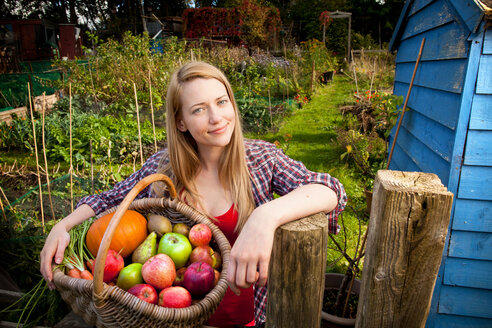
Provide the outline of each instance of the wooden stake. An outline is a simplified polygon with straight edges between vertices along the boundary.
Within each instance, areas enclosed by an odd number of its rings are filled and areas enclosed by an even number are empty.
[[[411,80],[407,94],[402,111],[402,112],[392,144],[386,167],[386,169],[388,169],[390,165],[393,153],[397,138],[406,109],[410,94],[413,84],[417,69],[419,64],[423,49],[425,41],[424,37],[421,42],[421,44],[418,56],[415,65]]]
[[[276,230],[272,250],[268,273],[268,299],[266,311],[267,315],[266,328],[276,327],[288,328],[301,327],[319,327],[323,298],[324,289],[319,287],[325,285],[325,278],[328,228],[328,222],[325,215],[320,213],[282,225]],[[296,268],[291,270],[286,268]]]
[[[153,131],[154,141],[155,152],[159,151],[158,150],[157,148],[156,133],[155,128],[154,113],[153,106],[152,91],[151,76],[151,72],[149,68],[149,85],[150,101],[151,115]]]
[[[359,96],[359,91],[358,87],[357,78],[355,66],[355,63],[353,66],[354,76],[356,87],[357,96]]]
[[[89,143],[90,149],[90,157],[91,175],[91,193],[94,194],[94,174],[93,157],[92,142],[91,138]]]
[[[270,126],[273,127],[272,111],[271,102],[270,87],[268,87],[268,91],[269,103],[269,108],[270,122]]]
[[[44,159],[46,175],[47,187],[49,200],[50,204],[51,212],[53,220],[56,220],[51,194],[51,191],[49,175],[48,163],[47,158],[45,142],[45,119],[46,101],[45,92],[43,92],[42,116],[42,142]]]
[[[31,98],[30,85],[28,82],[28,93],[30,109],[31,118],[33,133],[34,144],[36,163],[37,174],[39,189],[40,206],[41,210],[42,225],[43,231],[44,233],[44,211],[43,206],[42,189],[41,178],[39,168],[39,162],[37,146],[36,134],[35,127],[35,122],[33,114],[32,103]]]
[[[136,87],[135,83],[133,83],[135,99],[136,108],[137,118],[138,135],[140,151],[141,166],[143,166],[144,162],[143,156],[143,152],[141,138],[140,122],[139,117],[139,112],[138,101],[137,96]]]
[[[3,216],[5,220],[6,223],[8,221],[6,216],[3,204],[3,202],[0,197],[0,204],[1,210],[3,214]]]
[[[72,213],[74,211],[73,190],[73,175],[72,148],[72,99],[71,86],[71,82],[69,82],[69,144],[70,166],[69,171],[70,169],[70,193],[71,205],[71,209]]]

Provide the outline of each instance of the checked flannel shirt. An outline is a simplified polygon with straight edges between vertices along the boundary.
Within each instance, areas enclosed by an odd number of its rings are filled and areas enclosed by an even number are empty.
[[[283,151],[273,144],[260,140],[245,139],[246,160],[251,176],[254,199],[257,206],[273,200],[275,193],[282,196],[302,185],[317,183],[326,185],[337,193],[338,206],[331,212],[327,214],[329,232],[338,233],[338,216],[344,209],[347,199],[343,186],[338,180],[325,173],[317,173],[308,170],[303,163],[294,160],[285,155]],[[134,173],[125,180],[116,184],[113,189],[97,195],[87,196],[81,199],[77,206],[87,204],[95,211],[96,215],[119,204],[136,183],[146,176],[157,172],[159,162],[162,156],[167,156],[167,150],[164,149],[151,156],[144,164],[140,170]],[[255,322],[258,324],[266,321],[266,310],[267,288],[255,286]],[[137,196],[137,198],[154,197],[149,186]]]

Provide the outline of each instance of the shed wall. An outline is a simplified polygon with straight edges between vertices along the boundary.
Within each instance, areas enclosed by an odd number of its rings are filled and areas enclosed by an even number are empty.
[[[492,28],[483,32],[484,24],[480,25],[483,15],[473,0],[411,0],[396,33],[398,48],[394,89],[394,93],[406,97],[420,46],[421,40],[425,37],[425,44],[396,144],[390,168],[395,170],[431,172],[437,174],[441,181],[456,195],[448,238],[433,298],[432,306],[427,323],[427,327],[492,327],[492,68]]]

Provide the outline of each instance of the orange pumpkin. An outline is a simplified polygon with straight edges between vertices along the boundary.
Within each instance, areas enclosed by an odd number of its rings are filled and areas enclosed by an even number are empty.
[[[122,217],[116,229],[109,248],[118,252],[124,257],[128,256],[144,241],[147,236],[147,221],[143,215],[133,210],[127,210]],[[105,215],[93,222],[86,235],[86,245],[93,256],[96,257],[98,252],[99,247],[107,227],[115,212]]]

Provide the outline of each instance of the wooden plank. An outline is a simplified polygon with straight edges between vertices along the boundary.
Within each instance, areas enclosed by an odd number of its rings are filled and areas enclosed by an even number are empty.
[[[434,327],[457,328],[488,328],[492,327],[492,320],[488,319],[472,317],[468,317],[452,315],[448,314],[436,314],[436,321],[430,324],[428,320],[426,327]]]
[[[410,10],[409,13],[409,15],[413,15],[417,12],[421,10],[434,1],[432,0],[414,0]]]
[[[449,256],[480,260],[492,260],[492,234],[484,232],[474,232],[453,230],[449,247]]]
[[[492,200],[492,167],[471,166],[463,165],[460,180],[460,184],[458,192],[458,197],[461,198],[483,200]]]
[[[463,32],[463,27],[454,21],[450,23],[428,31],[422,36],[420,34],[414,37],[402,41],[398,49],[396,60],[397,63],[408,62],[415,62],[420,48],[420,44],[423,36],[426,38],[425,45],[422,54],[421,60],[424,61],[444,59],[467,58],[469,43],[467,40],[468,33]]]
[[[470,0],[448,0],[454,7],[460,18],[463,23],[465,23],[470,32],[474,32],[480,23],[482,19],[482,11],[474,1]]]
[[[420,87],[414,85],[409,98],[407,106],[420,114],[441,124],[452,130],[456,129],[457,121],[459,114],[459,110],[461,103],[461,95],[454,93],[446,92],[439,90]],[[406,97],[407,92],[409,85],[405,83],[395,82],[394,87],[394,94]]]
[[[470,124],[470,129],[492,130],[492,111],[491,107],[492,101],[492,95],[475,95],[473,98],[473,102],[471,111]]]
[[[449,162],[452,155],[453,144],[454,140],[454,131],[449,129],[438,123],[425,117],[414,110],[410,110],[405,113],[402,124],[410,132],[425,145],[441,157],[446,161]]]
[[[453,224],[452,228],[456,230],[486,232],[492,233],[492,201],[458,199],[455,200],[455,210],[453,218]]]
[[[463,89],[463,84],[466,65],[467,61],[460,59],[455,59],[451,60],[444,60],[425,62],[421,62],[417,70],[414,82],[414,87],[417,86],[426,87],[456,93],[461,93]],[[396,65],[395,77],[395,81],[409,84],[414,70],[415,63],[401,63]]]
[[[445,313],[466,316],[471,316],[483,318],[492,318],[492,311],[490,310],[492,307],[492,291],[488,290],[459,287],[443,286],[441,291],[441,295],[439,303],[439,313]]]
[[[485,31],[483,48],[482,53],[483,54],[492,55],[492,28],[491,30],[490,28]]]
[[[408,21],[404,32],[400,40],[404,40],[415,35],[420,34],[424,32],[445,24],[451,22],[455,20],[454,13],[450,10],[449,6],[445,0],[439,0],[434,2],[423,10],[420,11],[411,16],[408,17]]]
[[[449,257],[446,261],[444,275],[443,283],[447,285],[476,288],[488,289],[492,289],[492,261],[487,261],[475,260]]]
[[[419,167],[418,171],[433,173],[439,176],[439,177],[444,184],[447,184],[449,173],[449,162],[445,161],[445,160],[417,138],[402,125],[399,134],[397,142],[400,148],[405,150],[404,151],[411,160]],[[400,170],[409,171],[416,171],[406,165]]]
[[[464,164],[469,165],[475,165],[492,166],[492,148],[490,143],[492,140],[492,131],[473,130],[469,130],[466,145],[464,159]]]
[[[357,314],[356,327],[408,327],[423,327],[427,317],[435,281],[440,263],[452,206],[453,194],[448,192],[436,175],[427,173],[379,170],[376,177],[367,238],[367,244],[362,282]]]
[[[476,94],[492,94],[492,55],[482,55],[480,59],[479,71],[478,72],[476,87]]]

